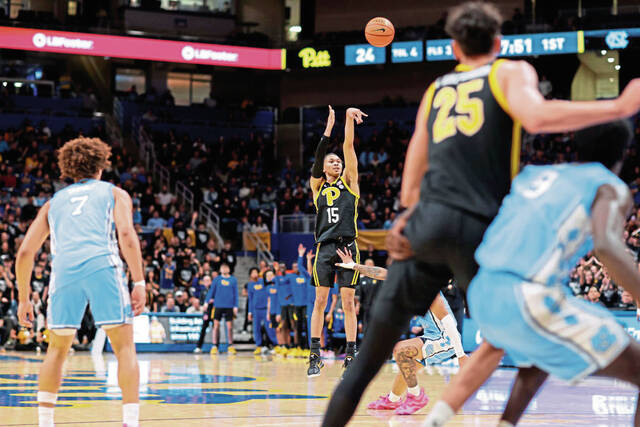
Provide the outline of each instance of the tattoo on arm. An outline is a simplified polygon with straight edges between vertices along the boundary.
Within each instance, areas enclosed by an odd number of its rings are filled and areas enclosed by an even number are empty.
[[[381,280],[385,280],[387,276],[387,269],[380,267],[373,267],[357,264],[356,263],[354,269],[359,272],[363,275],[374,279]]]
[[[415,387],[417,384],[417,376],[416,376],[418,367],[416,362],[416,358],[419,353],[419,349],[413,346],[403,348],[396,354],[396,361],[408,387]]]

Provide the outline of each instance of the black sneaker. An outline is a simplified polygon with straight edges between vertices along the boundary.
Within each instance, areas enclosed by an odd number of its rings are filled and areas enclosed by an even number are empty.
[[[349,367],[353,364],[354,358],[354,356],[348,355],[344,358],[343,371],[341,378],[342,379],[343,379]]]
[[[320,372],[324,365],[319,355],[312,353],[309,358],[309,366],[307,374],[309,378],[320,376]]]

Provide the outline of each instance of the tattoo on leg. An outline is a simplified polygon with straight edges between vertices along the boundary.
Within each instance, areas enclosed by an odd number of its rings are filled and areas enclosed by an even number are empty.
[[[396,361],[406,382],[408,387],[415,387],[417,384],[417,367],[415,360],[419,353],[419,349],[415,347],[411,346],[402,348],[397,352]]]

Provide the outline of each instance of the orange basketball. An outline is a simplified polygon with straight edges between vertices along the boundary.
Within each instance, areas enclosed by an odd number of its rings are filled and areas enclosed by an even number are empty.
[[[370,20],[365,27],[365,37],[370,44],[376,47],[384,47],[390,44],[394,38],[395,32],[393,24],[387,19],[383,17],[377,17]]]

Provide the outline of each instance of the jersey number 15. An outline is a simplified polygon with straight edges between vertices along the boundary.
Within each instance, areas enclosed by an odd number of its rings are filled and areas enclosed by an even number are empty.
[[[339,222],[339,217],[338,208],[336,207],[328,207],[327,209],[327,213],[328,221],[330,224],[334,224]]]

